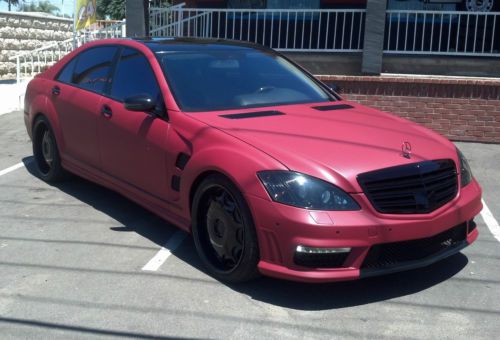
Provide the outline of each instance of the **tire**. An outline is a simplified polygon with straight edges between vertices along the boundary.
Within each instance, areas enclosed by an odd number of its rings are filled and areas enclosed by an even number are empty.
[[[485,0],[480,3],[477,3],[476,0],[463,0],[461,4],[457,8],[462,11],[467,11],[477,13],[481,13],[495,11],[498,9],[498,2],[500,2],[500,0]]]
[[[192,232],[197,251],[203,263],[210,274],[218,280],[230,283],[239,283],[251,280],[259,276],[257,265],[259,261],[259,253],[258,242],[252,217],[247,204],[243,196],[236,186],[224,176],[216,174],[208,177],[202,181],[193,198],[192,213]]]
[[[45,181],[51,183],[59,182],[67,177],[66,171],[62,168],[60,156],[57,144],[53,130],[48,120],[44,116],[40,116],[35,121],[33,128],[33,140],[32,138],[33,153],[35,161],[35,166],[38,176]]]

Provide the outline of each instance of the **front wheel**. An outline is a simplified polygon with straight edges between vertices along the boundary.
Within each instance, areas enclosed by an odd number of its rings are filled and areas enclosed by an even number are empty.
[[[222,175],[210,175],[200,185],[194,196],[192,208],[193,234],[194,240],[198,254],[211,275],[222,281],[235,283],[248,281],[258,276],[257,266],[259,259],[258,243],[252,217],[244,197],[232,182]]]
[[[66,178],[66,173],[62,167],[59,153],[53,130],[52,129],[49,122],[45,117],[42,116],[37,118],[33,126],[33,153],[37,172],[39,177],[48,182],[56,182]]]

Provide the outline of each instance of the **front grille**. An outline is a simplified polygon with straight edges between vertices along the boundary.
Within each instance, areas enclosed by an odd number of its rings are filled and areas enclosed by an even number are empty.
[[[378,212],[390,214],[412,214],[429,213],[449,202],[456,196],[458,188],[457,174],[455,163],[451,160],[434,160],[387,168],[358,175],[358,181],[367,197]]]
[[[371,247],[362,265],[361,269],[377,269],[399,265],[412,261],[422,260],[429,257],[451,248],[459,244],[466,239],[467,229],[467,224],[465,223],[459,225],[434,236],[427,238],[391,243],[379,244]]]
[[[342,267],[349,254],[350,253],[300,253],[296,252],[294,255],[294,260],[295,264],[306,267],[313,268],[335,268]]]

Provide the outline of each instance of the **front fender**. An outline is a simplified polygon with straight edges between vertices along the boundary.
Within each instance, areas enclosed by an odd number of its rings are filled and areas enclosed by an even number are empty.
[[[264,153],[244,143],[227,136],[233,140],[231,144],[207,147],[192,155],[185,169],[182,178],[181,193],[182,207],[190,207],[190,196],[191,190],[199,178],[210,172],[214,172],[221,173],[233,182],[244,195],[251,195],[268,199],[268,195],[257,176],[256,173],[263,170],[288,170],[285,166],[276,160]],[[185,218],[190,218],[190,209],[187,210]]]

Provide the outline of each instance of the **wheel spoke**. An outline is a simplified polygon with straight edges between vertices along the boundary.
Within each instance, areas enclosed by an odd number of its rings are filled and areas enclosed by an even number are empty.
[[[244,229],[242,216],[236,203],[231,195],[224,188],[218,188],[211,196],[208,204],[206,224],[209,241],[215,257],[220,264],[225,269],[230,270],[239,264],[243,251],[244,237]]]
[[[49,166],[51,166],[53,162],[53,149],[50,131],[46,130],[44,133],[42,140],[42,152],[44,159]]]

